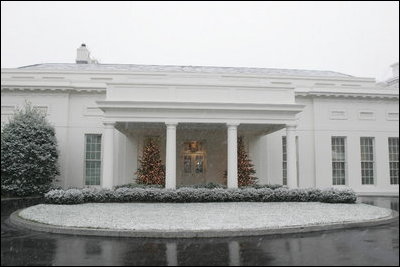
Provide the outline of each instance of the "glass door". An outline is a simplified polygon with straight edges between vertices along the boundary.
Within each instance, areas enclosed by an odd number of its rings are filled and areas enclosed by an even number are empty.
[[[184,184],[201,184],[205,182],[206,160],[206,154],[203,148],[203,144],[198,141],[193,141],[184,143],[183,160],[183,165],[182,176]]]

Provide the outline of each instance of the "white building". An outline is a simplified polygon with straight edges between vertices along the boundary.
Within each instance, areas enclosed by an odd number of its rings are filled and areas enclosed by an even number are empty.
[[[163,159],[166,165],[166,187],[171,188],[182,185],[212,182],[227,183],[229,187],[237,187],[237,136],[243,136],[249,153],[255,165],[260,184],[279,184],[286,183],[291,187],[312,187],[349,186],[361,194],[384,194],[399,195],[398,153],[399,135],[399,108],[398,63],[393,65],[393,77],[385,83],[377,84],[374,79],[351,76],[331,71],[249,68],[99,64],[92,58],[84,45],[78,49],[76,64],[40,64],[1,70],[1,119],[2,125],[16,108],[28,100],[34,105],[46,111],[49,119],[55,126],[59,143],[61,174],[57,181],[64,187],[102,186],[106,188],[134,181],[140,155],[147,139],[154,138],[159,142]],[[223,181],[223,173],[228,170],[228,181]]]

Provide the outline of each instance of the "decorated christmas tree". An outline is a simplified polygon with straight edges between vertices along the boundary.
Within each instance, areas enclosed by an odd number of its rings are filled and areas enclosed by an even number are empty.
[[[257,183],[257,179],[254,175],[256,172],[254,166],[254,165],[250,159],[245,149],[244,144],[243,137],[238,137],[237,159],[238,161],[238,185],[239,187],[243,187],[253,185]],[[226,183],[227,179],[227,171],[225,171],[223,179]]]
[[[238,185],[239,187],[248,186],[255,184],[257,182],[257,178],[253,175],[256,173],[254,166],[247,153],[244,146],[243,137],[239,137],[238,140]]]
[[[143,156],[139,159],[140,165],[136,173],[137,177],[136,181],[138,184],[157,185],[165,185],[165,168],[161,161],[160,150],[158,144],[153,140],[149,140],[143,150]]]

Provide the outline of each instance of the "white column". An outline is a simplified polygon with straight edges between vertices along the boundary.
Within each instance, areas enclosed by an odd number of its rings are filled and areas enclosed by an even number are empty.
[[[102,186],[103,188],[112,189],[114,177],[113,178],[114,145],[114,129],[115,123],[113,122],[106,122],[105,124],[104,122],[103,141],[103,160],[102,165],[103,163],[102,176]]]
[[[227,159],[227,184],[228,188],[238,188],[238,174],[237,153],[237,128],[238,124],[227,124],[228,127],[227,132],[227,144],[228,148]]]
[[[167,243],[166,246],[166,250],[167,266],[178,266],[178,261],[177,244],[175,243]]]
[[[240,263],[240,246],[238,242],[236,241],[232,241],[228,243],[229,251],[229,259],[230,263],[229,266],[241,266]]]
[[[297,175],[296,154],[296,126],[294,125],[287,125],[286,127],[287,157],[287,184],[289,188],[297,188]]]
[[[176,129],[177,123],[166,123],[167,128],[166,137],[166,175],[165,188],[168,189],[176,189]]]

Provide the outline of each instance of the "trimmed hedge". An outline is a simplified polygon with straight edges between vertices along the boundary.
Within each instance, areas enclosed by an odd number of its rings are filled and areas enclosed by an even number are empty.
[[[151,202],[164,203],[168,202],[177,203],[208,202],[313,202],[336,203],[355,203],[357,198],[355,192],[350,189],[318,189],[314,188],[302,189],[290,189],[283,187],[273,190],[269,188],[259,188],[227,189],[217,188],[213,189],[199,188],[180,188],[175,190],[154,188],[127,188],[125,187],[112,190],[88,188],[82,189],[53,190],[45,194],[45,202],[49,204],[69,204],[96,203],[117,202],[121,203],[128,202]]]
[[[193,188],[197,189],[199,188],[214,189],[219,188],[226,189],[227,187],[226,185],[222,185],[217,183],[209,182],[211,183],[202,184],[198,184],[187,186],[188,185],[182,186],[178,186],[178,188]],[[164,186],[158,185],[151,185],[143,184],[132,183],[128,184],[120,185],[114,187],[115,189],[124,188],[159,188],[163,190]],[[283,187],[283,185],[273,184],[261,185],[255,184],[250,186],[244,187],[242,188],[254,188],[256,189],[267,188],[275,190],[275,189]]]
[[[130,184],[119,185],[114,187],[115,190],[121,188],[140,188],[144,189],[149,188],[157,188],[162,189],[165,187],[161,185],[154,185],[144,184],[132,183],[128,183]]]

